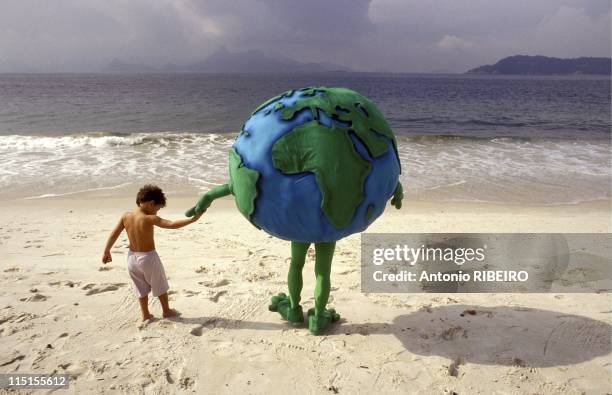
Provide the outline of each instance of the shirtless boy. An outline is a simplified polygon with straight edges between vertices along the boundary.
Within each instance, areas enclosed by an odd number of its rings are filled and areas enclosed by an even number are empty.
[[[124,213],[118,223],[110,234],[103,253],[102,262],[105,264],[112,261],[110,250],[123,230],[126,230],[129,241],[128,264],[128,271],[133,281],[135,290],[138,297],[143,321],[152,319],[153,315],[148,311],[148,295],[151,290],[154,297],[158,297],[163,310],[163,318],[178,316],[179,312],[169,307],[168,296],[168,284],[163,266],[155,249],[154,236],[154,226],[169,229],[176,229],[181,228],[198,220],[205,210],[188,219],[172,221],[158,217],[157,212],[166,205],[166,199],[162,190],[154,185],[145,185],[137,194],[136,202],[137,206],[133,211]]]

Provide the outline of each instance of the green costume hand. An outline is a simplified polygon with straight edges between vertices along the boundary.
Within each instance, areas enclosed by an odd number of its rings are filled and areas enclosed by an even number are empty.
[[[200,197],[196,205],[187,210],[184,214],[188,217],[192,217],[194,214],[203,212],[205,210],[211,205],[214,200],[227,195],[231,194],[231,188],[229,184],[223,184],[212,189]]]
[[[399,181],[393,195],[393,196],[391,200],[391,204],[397,209],[400,209],[402,206],[402,200],[404,196],[403,193],[403,187],[402,185]]]

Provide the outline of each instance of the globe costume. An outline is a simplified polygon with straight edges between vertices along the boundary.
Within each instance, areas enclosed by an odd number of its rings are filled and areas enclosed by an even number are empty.
[[[283,293],[273,296],[269,308],[293,323],[301,323],[304,319],[300,301],[302,286],[302,270],[310,243],[315,243],[316,258],[315,263],[315,307],[308,311],[309,330],[314,334],[319,334],[340,317],[334,310],[326,308],[330,290],[330,272],[336,241],[351,234],[363,231],[382,214],[389,199],[396,208],[400,209],[403,192],[399,177],[401,170],[395,137],[380,111],[370,100],[351,90],[344,88],[315,87],[288,91],[267,101],[258,107],[244,124],[229,153],[230,181],[206,193],[185,215],[190,216],[205,209],[217,198],[233,194],[238,209],[254,226],[272,235],[291,242],[292,257],[288,277],[289,297]]]

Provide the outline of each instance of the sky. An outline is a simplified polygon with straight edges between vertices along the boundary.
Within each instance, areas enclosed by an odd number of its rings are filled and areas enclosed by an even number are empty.
[[[304,62],[329,62],[343,65],[357,71],[424,72],[460,72],[516,54],[552,56],[556,57],[611,56],[611,0],[245,0],[0,0],[0,72],[100,72],[114,57],[129,62],[159,66],[167,63],[188,64],[203,60],[221,46],[230,51],[260,50],[269,55],[289,57]]]

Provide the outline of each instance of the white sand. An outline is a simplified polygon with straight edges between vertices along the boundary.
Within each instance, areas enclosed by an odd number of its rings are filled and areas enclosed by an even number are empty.
[[[456,393],[460,394],[525,393],[599,394],[611,392],[612,362],[610,354],[611,295],[607,294],[366,294],[360,292],[359,234],[338,242],[332,273],[331,306],[336,307],[343,319],[326,336],[312,337],[306,328],[293,328],[267,309],[270,296],[285,290],[290,245],[253,228],[228,201],[216,202],[199,222],[180,230],[156,230],[157,249],[164,263],[171,287],[171,304],[183,313],[181,321],[159,320],[140,326],[138,306],[125,268],[126,242],[122,236],[113,251],[113,263],[103,266],[100,260],[105,239],[122,212],[133,206],[133,197],[98,200],[77,195],[69,199],[0,201],[0,372],[70,373],[73,377],[70,393],[126,392],[131,393],[288,393]],[[372,232],[611,232],[609,202],[561,207],[507,207],[479,204],[406,203],[400,212],[391,207],[368,231]],[[305,268],[303,302],[305,310],[313,306],[313,251]],[[169,197],[169,206],[159,214],[177,219],[193,199]],[[155,300],[150,311],[159,318],[159,304]]]

